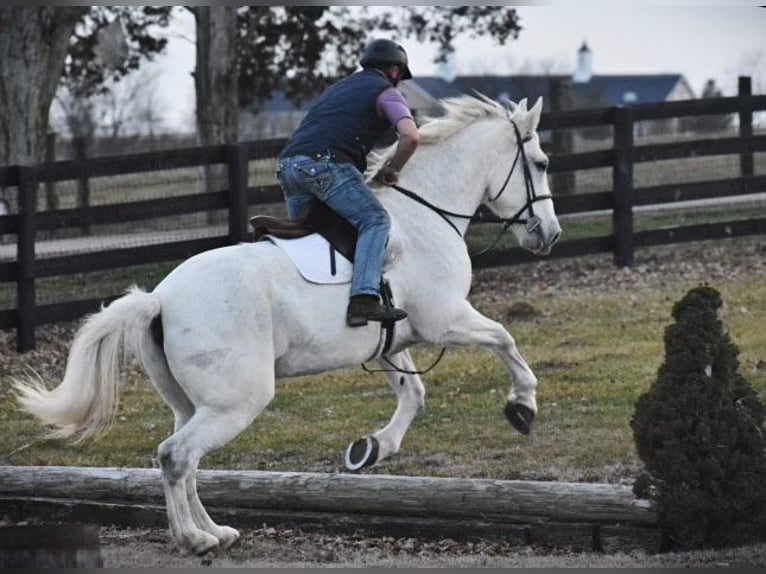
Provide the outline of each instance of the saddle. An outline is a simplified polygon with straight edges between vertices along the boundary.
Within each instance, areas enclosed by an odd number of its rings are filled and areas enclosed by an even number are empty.
[[[326,239],[334,249],[344,256],[349,262],[353,263],[358,234],[355,228],[347,221],[324,203],[317,199],[313,199],[309,206],[303,213],[298,221],[288,220],[272,216],[258,215],[252,217],[248,220],[253,228],[253,242],[263,240],[267,235],[282,239],[299,239],[317,233]],[[391,321],[381,322],[382,332],[381,343],[374,356],[384,355],[390,350],[394,337],[395,323]],[[387,281],[381,277],[381,297],[383,304],[389,307],[394,307],[392,291]]]
[[[297,239],[315,233],[321,234],[340,254],[353,263],[358,233],[352,225],[320,200],[314,199],[309,206],[303,213],[298,221],[289,220],[265,215],[257,215],[249,219],[253,230],[253,241],[260,241],[266,234],[283,239]]]

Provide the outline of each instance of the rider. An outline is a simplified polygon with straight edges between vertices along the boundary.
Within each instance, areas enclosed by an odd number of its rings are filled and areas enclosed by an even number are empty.
[[[348,221],[358,232],[349,302],[346,320],[350,327],[366,325],[368,321],[399,321],[407,316],[403,310],[384,306],[380,300],[380,283],[390,225],[388,213],[364,180],[367,154],[393,125],[400,136],[394,156],[375,176],[376,181],[395,186],[400,171],[418,146],[419,133],[409,108],[397,87],[399,80],[412,78],[406,52],[398,43],[387,39],[377,39],[366,45],[360,61],[362,69],[328,87],[315,102],[279,156],[277,175],[286,197],[288,217],[297,221],[314,198],[319,199]]]

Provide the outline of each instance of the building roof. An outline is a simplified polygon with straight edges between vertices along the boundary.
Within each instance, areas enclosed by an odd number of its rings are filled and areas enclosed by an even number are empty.
[[[547,110],[551,105],[554,80],[560,79],[570,80],[572,76],[514,75],[494,76],[490,75],[457,76],[451,83],[438,76],[417,77],[402,83],[403,90],[415,101],[409,102],[413,109],[421,106],[438,105],[437,101],[445,98],[478,92],[498,101],[510,100],[516,102],[526,97],[531,105],[542,95]],[[590,108],[666,101],[678,84],[685,81],[681,74],[638,74],[634,75],[593,75],[588,83],[571,82],[573,102],[573,108]],[[258,110],[262,112],[306,112],[314,98],[307,99],[299,107],[291,102],[282,91],[274,91],[271,97]]]
[[[525,97],[533,103],[540,95],[547,99],[551,91],[552,77],[546,76],[521,75],[517,76],[504,76],[472,75],[470,76],[458,76],[453,80],[452,85],[461,92],[465,94],[471,94],[478,92],[498,101],[510,100],[516,102]]]
[[[412,109],[429,112],[439,109],[438,101],[445,98],[478,92],[497,101],[509,100],[517,102],[526,97],[532,103],[542,96],[545,106],[549,109],[553,100],[554,82],[558,80],[571,80],[572,103],[563,105],[576,109],[662,102],[672,99],[696,97],[683,76],[679,74],[592,75],[589,64],[592,53],[584,39],[578,51],[578,68],[573,75],[474,75],[458,76],[449,81],[439,76],[418,76],[400,85]],[[310,101],[297,108],[281,92],[276,91],[260,110],[267,112],[281,112],[306,111]]]
[[[593,102],[597,105],[622,105],[634,103],[649,103],[666,101],[678,83],[682,81],[682,74],[658,74],[656,75],[593,75],[590,82],[579,84],[573,84],[574,96],[577,103],[587,106]],[[634,98],[629,94],[635,94]]]
[[[578,108],[623,105],[666,101],[671,93],[683,78],[681,74],[645,74],[641,75],[593,75],[589,81],[584,83],[572,82],[573,107]],[[458,76],[447,86],[465,94],[471,94],[477,91],[491,98],[501,101],[507,99],[517,102],[525,97],[532,103],[541,95],[545,101],[551,98],[553,82],[557,79],[569,79],[569,76],[516,75],[498,76]],[[440,78],[422,77],[413,80],[425,89],[432,85],[438,86],[439,94],[432,94],[439,99],[446,96],[440,95],[447,92],[443,86],[446,82]]]

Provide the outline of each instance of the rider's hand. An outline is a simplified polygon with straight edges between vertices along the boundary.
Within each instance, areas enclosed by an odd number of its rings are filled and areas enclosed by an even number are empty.
[[[387,185],[391,186],[397,184],[399,180],[399,172],[389,166],[385,166],[377,173],[373,179],[378,182]]]

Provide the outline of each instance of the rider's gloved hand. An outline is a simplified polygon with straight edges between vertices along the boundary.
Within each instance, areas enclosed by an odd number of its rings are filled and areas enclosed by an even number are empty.
[[[391,167],[386,165],[385,167],[381,168],[378,173],[374,176],[374,180],[385,185],[396,185],[399,180],[399,172]]]

